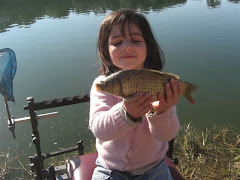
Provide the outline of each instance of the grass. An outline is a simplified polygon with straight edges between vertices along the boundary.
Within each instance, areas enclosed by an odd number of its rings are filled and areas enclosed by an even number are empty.
[[[240,180],[240,133],[234,132],[232,127],[217,128],[215,125],[209,129],[208,127],[203,131],[199,130],[191,123],[190,123],[183,126],[179,134],[175,139],[174,150],[174,157],[178,157],[179,163],[176,167],[182,175],[188,180]],[[33,179],[29,164],[23,165],[21,159],[26,158],[23,152],[20,157],[16,152],[16,157],[9,157],[8,153],[6,154],[0,151],[0,179],[9,179],[10,175],[16,172],[22,172],[14,179]],[[73,154],[62,155],[61,157],[55,157],[50,159],[45,162],[45,167],[49,167],[51,165],[58,165],[63,164],[68,157],[72,157],[78,155],[73,153]],[[85,151],[88,153],[96,151],[93,141]]]
[[[30,177],[33,177],[31,172],[27,165],[22,162],[22,159],[26,159],[28,158],[26,155],[26,150],[21,153],[21,155],[19,155],[17,151],[18,147],[17,143],[16,145],[16,149],[14,150],[16,155],[14,157],[9,155],[11,149],[9,148],[7,153],[4,153],[0,151],[0,179],[3,180],[9,180],[7,179],[16,180],[14,179],[21,180],[26,179],[27,176],[27,179],[33,179]]]
[[[180,161],[177,167],[180,172],[186,179],[203,180],[216,180],[240,180],[240,134],[233,131],[231,131],[232,127],[226,127],[222,129],[219,129],[214,126],[210,129],[207,128],[203,131],[197,130],[191,123],[184,126],[175,140],[174,149],[174,156],[178,157],[179,161]]]

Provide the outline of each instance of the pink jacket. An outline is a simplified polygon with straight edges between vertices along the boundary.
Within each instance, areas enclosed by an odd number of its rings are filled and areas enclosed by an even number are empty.
[[[168,148],[168,142],[175,137],[179,129],[179,122],[176,111],[176,107],[171,108],[165,112],[159,115],[155,115],[151,116],[147,114],[143,117],[143,122],[133,125],[128,123],[123,117],[120,112],[122,105],[123,98],[113,96],[109,94],[97,91],[95,87],[95,82],[105,77],[99,76],[94,82],[90,94],[90,117],[89,126],[96,138],[96,146],[98,153],[98,158],[103,166],[109,169],[114,169],[122,171],[137,169],[151,164],[164,158]]]

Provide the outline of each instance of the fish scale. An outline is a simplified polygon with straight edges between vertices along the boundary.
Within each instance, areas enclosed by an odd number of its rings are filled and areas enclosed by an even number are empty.
[[[124,73],[124,74],[121,78],[122,83],[123,87],[123,92],[122,96],[127,97],[130,95],[134,94],[136,92],[140,92],[149,93],[153,95],[154,95],[155,100],[157,100],[157,94],[160,93],[162,93],[164,97],[165,95],[164,85],[168,82],[168,79],[166,78],[160,78],[155,75],[155,72],[154,74],[146,73],[141,73],[141,71],[135,74],[128,71],[130,73]],[[125,78],[125,76],[127,77],[129,78]]]

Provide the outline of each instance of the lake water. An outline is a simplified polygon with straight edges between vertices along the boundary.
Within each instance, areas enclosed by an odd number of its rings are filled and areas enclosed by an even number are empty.
[[[239,109],[240,91],[240,34],[240,4],[238,0],[233,1],[227,0],[173,0],[167,1],[135,0],[74,0],[70,1],[62,0],[51,1],[11,0],[0,0],[0,49],[8,47],[15,51],[18,64],[17,72],[14,81],[14,94],[17,104],[9,103],[11,114],[16,118],[28,116],[28,112],[23,110],[23,106],[26,105],[26,98],[30,96],[34,97],[36,102],[46,100],[89,93],[92,82],[98,74],[98,66],[96,55],[96,44],[98,31],[101,23],[105,16],[114,10],[121,8],[137,9],[144,13],[149,21],[156,37],[166,56],[166,65],[163,71],[175,73],[179,75],[181,79],[191,82],[199,86],[199,90],[194,95],[197,105],[191,105],[185,98],[181,98],[177,108],[181,124],[192,122],[198,128],[212,127],[213,123],[221,127],[229,125],[240,131],[240,113]],[[69,106],[37,112],[37,114],[55,111],[60,112],[58,117],[39,121],[39,128],[43,152],[54,151],[58,148],[73,146],[77,141],[82,139],[87,148],[94,139],[88,127],[88,121],[89,103],[79,105]],[[15,131],[17,139],[14,141],[10,132],[7,128],[7,114],[2,100],[0,100],[0,151],[7,152],[17,148],[17,152],[21,153],[23,151],[28,155],[36,151],[31,143],[31,127],[30,123],[17,124]],[[15,155],[14,150],[11,156]]]

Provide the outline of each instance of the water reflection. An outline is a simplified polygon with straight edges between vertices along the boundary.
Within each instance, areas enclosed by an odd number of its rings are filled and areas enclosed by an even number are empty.
[[[240,1],[240,0],[228,0],[228,2],[237,3],[239,3]]]
[[[27,0],[22,1],[14,0],[9,1],[7,0],[0,0],[0,22],[1,20],[0,29],[0,33],[9,30],[7,29],[15,26],[28,27],[32,24],[38,19],[44,18],[48,16],[52,18],[66,18],[72,10],[77,13],[88,13],[93,12],[96,14],[106,13],[108,9],[109,10],[115,10],[120,8],[124,8],[139,9],[146,12],[150,10],[154,11],[158,11],[164,8],[182,4],[184,4],[187,0],[133,0],[71,0],[73,1],[59,0],[52,1],[46,0],[37,1]]]
[[[212,8],[216,8],[220,7],[221,3],[221,0],[205,0],[207,1],[207,5]],[[228,0],[228,2],[235,3],[239,3],[240,1],[240,0]]]
[[[0,27],[0,33],[6,31],[10,28],[17,26],[26,28],[30,25],[34,23],[38,19],[44,18],[48,16],[52,18],[66,18],[72,10],[77,13],[88,13],[93,12],[96,14],[100,14],[105,13],[109,10],[115,10],[121,8],[125,8],[138,9],[146,12],[150,10],[155,11],[159,11],[164,8],[170,7],[183,4],[187,2],[187,0],[132,0],[74,0],[70,1],[62,0],[51,1],[47,0],[38,1],[26,0],[22,1],[14,0],[9,1],[7,0],[2,0],[0,3],[0,18],[1,22]],[[212,8],[220,7],[221,3],[221,0],[206,0],[208,6]],[[239,3],[240,0],[228,0],[228,2]]]
[[[96,14],[100,14],[105,13],[109,10],[115,10],[121,8],[138,9],[147,13],[149,10],[156,11],[160,11],[161,9],[183,4],[187,3],[187,0],[71,0],[73,1],[59,0],[52,1],[46,0],[37,0],[39,1],[25,0],[21,1],[17,0],[10,0],[12,1],[4,0],[0,0],[0,33],[3,32],[8,31],[9,28],[16,26],[28,28],[32,24],[38,19],[44,18],[48,16],[52,18],[67,18],[69,14],[72,10],[76,13],[88,13],[93,12]],[[206,0],[208,6],[212,8],[220,7],[221,3],[221,0]],[[239,3],[240,0],[228,0],[228,2],[235,3]]]
[[[220,6],[221,4],[221,0],[207,0],[207,5],[211,7],[211,8],[215,8]]]

